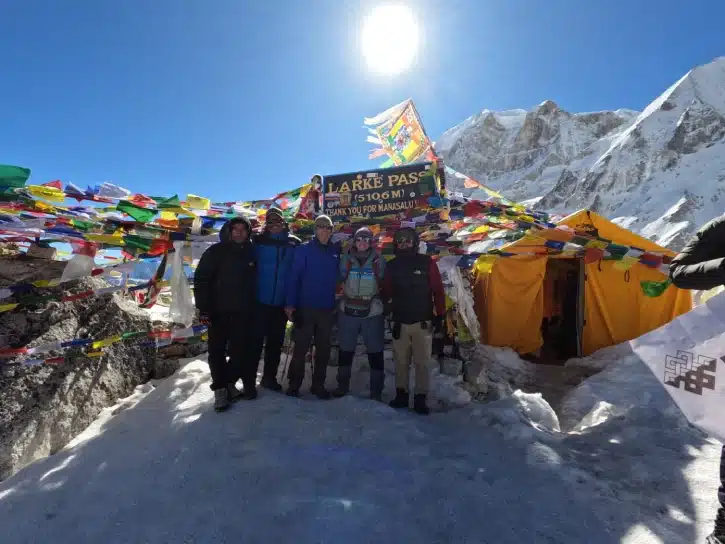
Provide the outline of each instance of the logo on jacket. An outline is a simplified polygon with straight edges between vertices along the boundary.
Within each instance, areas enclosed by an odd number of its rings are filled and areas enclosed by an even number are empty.
[[[714,390],[715,384],[717,359],[701,355],[695,356],[693,353],[679,350],[675,356],[667,355],[665,359],[664,384],[678,389],[682,389],[701,396],[704,389]]]

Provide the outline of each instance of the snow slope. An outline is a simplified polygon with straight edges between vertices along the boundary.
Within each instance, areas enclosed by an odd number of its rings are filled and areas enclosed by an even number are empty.
[[[540,395],[519,392],[498,401],[435,412],[426,418],[354,396],[328,402],[290,398],[265,391],[255,403],[237,404],[226,414],[214,414],[206,361],[187,362],[175,376],[140,389],[133,397],[106,411],[83,435],[55,456],[32,464],[0,484],[0,522],[3,544],[38,542],[68,543],[189,542],[399,543],[484,542],[693,543],[709,532],[715,505],[718,448],[688,427],[672,426],[671,418],[655,410],[595,425],[576,435],[557,432],[557,417]],[[368,375],[358,371],[352,385],[361,393]]]
[[[642,113],[626,110],[571,114],[548,100],[533,109],[501,112],[484,111],[449,130],[436,143],[436,147],[449,165],[518,201],[537,199],[536,208],[566,214],[585,207],[595,210],[618,223],[662,244],[678,249],[701,224],[722,213],[725,190],[725,56],[690,71],[657,98]],[[472,193],[462,187],[454,189]]]

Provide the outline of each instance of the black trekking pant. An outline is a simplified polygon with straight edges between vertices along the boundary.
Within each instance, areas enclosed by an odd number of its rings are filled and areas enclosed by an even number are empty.
[[[264,348],[264,363],[263,380],[276,380],[284,341],[287,322],[287,317],[283,307],[266,305],[259,305],[255,320],[250,359],[258,363]]]
[[[295,326],[293,330],[294,350],[289,369],[289,388],[296,391],[300,389],[305,376],[305,358],[314,340],[315,354],[312,381],[312,391],[324,388],[327,368],[329,362],[331,347],[331,336],[334,320],[333,310],[303,309],[303,311],[297,310],[295,316]]]
[[[212,381],[211,389],[216,390],[235,384],[237,380],[242,379],[245,389],[252,389],[256,387],[256,365],[250,364],[250,342],[252,334],[252,322],[251,315],[247,313],[216,313],[211,315],[211,320],[208,330],[208,359]]]

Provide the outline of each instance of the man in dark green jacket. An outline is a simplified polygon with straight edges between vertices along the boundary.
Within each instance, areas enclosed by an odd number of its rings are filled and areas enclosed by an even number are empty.
[[[670,277],[674,285],[680,288],[698,290],[708,290],[725,284],[725,216],[721,216],[704,225],[673,260],[670,266]],[[720,507],[717,513],[714,532],[708,536],[706,542],[710,544],[725,544],[725,446],[723,446],[720,463],[720,486],[718,492]]]
[[[228,407],[229,401],[238,399],[241,395],[234,385],[241,377],[244,388],[243,396],[248,399],[256,398],[256,377],[257,365],[250,358],[250,347],[256,303],[256,262],[254,250],[250,241],[251,225],[245,218],[234,218],[223,226],[220,233],[220,242],[209,247],[200,258],[194,277],[195,304],[200,314],[200,321],[208,326],[208,359],[212,380],[211,386],[215,397],[214,409],[221,412]]]

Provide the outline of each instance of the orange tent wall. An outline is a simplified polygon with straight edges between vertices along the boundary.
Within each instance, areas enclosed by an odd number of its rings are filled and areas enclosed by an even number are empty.
[[[660,297],[648,297],[642,291],[640,281],[660,281],[664,279],[659,271],[640,265],[634,265],[626,273],[616,267],[616,261],[601,261],[586,265],[585,299],[585,322],[583,334],[583,354],[588,355],[602,348],[624,342],[636,338],[669,322],[676,317],[689,311],[692,305],[690,292],[671,286]]]

